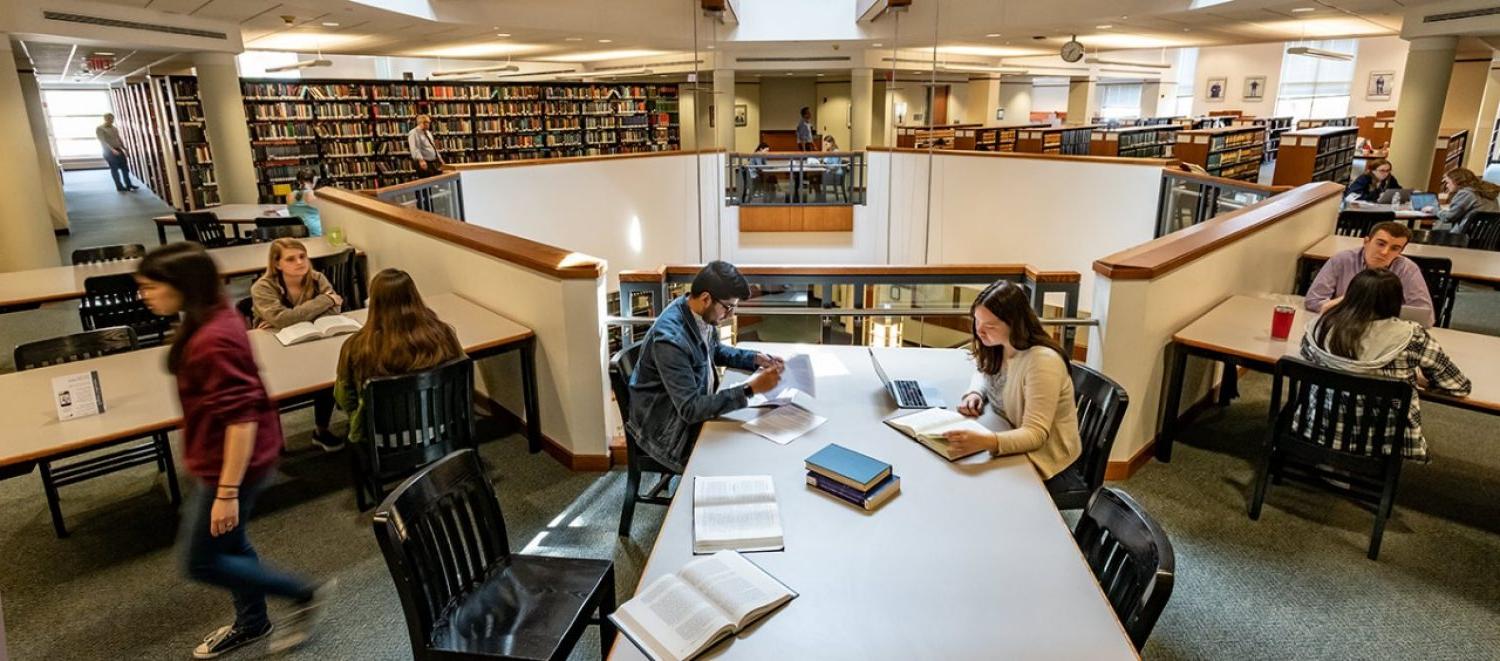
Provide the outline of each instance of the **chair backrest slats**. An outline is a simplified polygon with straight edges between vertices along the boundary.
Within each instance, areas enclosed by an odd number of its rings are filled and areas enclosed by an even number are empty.
[[[71,263],[77,265],[143,258],[146,254],[146,250],[143,244],[124,244],[116,245],[83,248],[72,251]]]
[[[130,327],[111,327],[26,343],[17,346],[13,353],[17,371],[67,363],[134,350],[139,346],[135,332]]]
[[[352,247],[331,255],[316,257],[311,260],[313,268],[326,277],[334,291],[344,299],[344,310],[350,310],[363,308],[362,289],[358,280],[355,250]]]
[[[1469,239],[1467,247],[1475,249],[1495,251],[1500,250],[1500,212],[1473,212],[1465,224],[1464,230]]]
[[[408,471],[432,462],[455,450],[473,445],[472,407],[473,377],[472,360],[462,358],[413,374],[372,379],[364,384],[366,438],[373,450],[367,454],[373,465],[368,466],[373,476],[396,471]]]
[[[155,343],[164,340],[166,333],[170,331],[172,319],[158,316],[151,312],[140,297],[138,287],[133,275],[125,273],[88,277],[84,283],[85,292],[79,306],[80,321],[85,331],[120,326],[128,326],[135,330],[138,337],[153,335]]]
[[[1434,310],[1435,326],[1448,327],[1450,323],[1458,285],[1458,280],[1452,276],[1452,259],[1440,257],[1427,257],[1406,255],[1420,268],[1431,297]]]
[[[1092,496],[1074,532],[1079,547],[1126,632],[1138,650],[1143,647],[1172,592],[1175,575],[1175,561],[1172,547],[1166,535],[1135,501],[1122,491],[1111,487],[1101,487]]]
[[[1340,212],[1337,218],[1335,233],[1339,235],[1365,237],[1373,226],[1381,222],[1395,221],[1396,217],[1395,211],[1373,211],[1345,210]]]
[[[1079,467],[1088,487],[1091,491],[1102,485],[1112,447],[1129,403],[1129,398],[1123,387],[1106,376],[1090,367],[1074,362],[1070,368],[1078,414],[1078,422],[1082,451],[1075,465]]]
[[[200,244],[207,248],[222,247],[230,242],[217,215],[211,211],[175,212],[178,224],[186,239]]]
[[[1272,410],[1277,412],[1274,428],[1279,438],[1293,439],[1331,450],[1362,457],[1383,457],[1400,452],[1413,390],[1409,384],[1399,379],[1348,372],[1317,365],[1295,357],[1283,357],[1277,364],[1273,377]],[[1287,383],[1288,399],[1280,400],[1283,380]]]

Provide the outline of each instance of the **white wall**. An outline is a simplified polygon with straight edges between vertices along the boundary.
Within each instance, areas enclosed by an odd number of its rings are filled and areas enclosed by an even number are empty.
[[[1241,110],[1246,115],[1269,117],[1274,115],[1285,44],[1281,42],[1205,48],[1200,50],[1196,67],[1193,108],[1193,115],[1205,115],[1214,110]],[[1247,76],[1266,76],[1266,85],[1263,100],[1256,102],[1243,100],[1244,83]],[[1227,92],[1223,101],[1211,102],[1206,101],[1208,87],[1206,81],[1210,78],[1227,78]]]
[[[761,127],[766,130],[791,130],[796,128],[800,120],[799,112],[802,107],[809,107],[814,114],[815,125],[820,124],[822,120],[816,116],[818,109],[818,100],[815,78],[807,77],[789,77],[763,76],[760,81],[760,89]]]
[[[818,80],[815,87],[815,95],[817,103],[814,109],[816,123],[815,128],[820,135],[832,135],[841,149],[851,149],[850,133],[851,105],[851,84],[847,81],[834,81],[826,82]]]
[[[1382,110],[1394,110],[1404,82],[1405,65],[1409,46],[1408,42],[1397,36],[1360,39],[1357,46],[1354,76],[1351,86],[1349,113],[1353,116],[1371,116]],[[1368,100],[1366,94],[1371,72],[1395,72],[1393,92],[1389,100],[1379,101]]]
[[[761,126],[760,113],[760,85],[756,83],[743,83],[736,81],[736,104],[747,105],[747,126],[735,128],[736,142],[734,149],[741,152],[749,152],[754,150],[759,143]]]
[[[617,290],[619,271],[655,267],[670,263],[695,263],[702,260],[698,213],[699,183],[695,175],[696,154],[618,158],[463,170],[461,175],[467,222],[607,259],[609,265],[608,290]],[[702,192],[711,201],[719,181],[703,181]]]
[[[1102,324],[1090,330],[1088,362],[1121,384],[1132,399],[1112,452],[1112,461],[1128,461],[1155,438],[1167,369],[1167,351],[1172,335],[1232,295],[1291,291],[1298,259],[1304,250],[1333,232],[1342,189],[1333,183],[1309,184],[1285,197],[1312,191],[1321,201],[1289,217],[1215,249],[1203,257],[1150,280],[1112,280],[1101,275],[1094,280],[1093,314]],[[1196,360],[1181,402],[1186,409],[1207,386],[1203,361]],[[1234,215],[1224,215],[1157,241],[1181,240],[1185,232],[1204,232],[1237,220]],[[1267,208],[1286,198],[1279,196],[1260,205]]]
[[[1065,113],[1068,108],[1069,86],[1067,79],[1057,78],[1037,79],[1033,86],[1030,112],[1050,112]],[[1006,117],[1006,122],[1023,122],[1028,121],[1030,117],[1013,116],[1008,109]]]

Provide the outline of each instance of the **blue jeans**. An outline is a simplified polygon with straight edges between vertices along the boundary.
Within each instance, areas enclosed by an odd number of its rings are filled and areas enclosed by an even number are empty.
[[[304,601],[311,599],[315,588],[305,580],[272,570],[262,565],[248,538],[246,527],[255,502],[263,487],[264,478],[256,482],[247,481],[240,487],[239,522],[234,529],[216,538],[210,534],[211,512],[216,492],[214,485],[199,481],[190,500],[180,533],[180,540],[187,577],[193,580],[230,590],[236,613],[234,624],[236,628],[260,629],[269,624],[265,596],[269,594]]]
[[[116,154],[111,151],[105,151],[104,156],[117,189],[124,190],[134,185],[130,178],[126,156],[122,154]]]

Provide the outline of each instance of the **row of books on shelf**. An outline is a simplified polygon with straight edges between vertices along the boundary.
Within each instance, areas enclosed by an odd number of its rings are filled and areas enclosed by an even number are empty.
[[[1131,132],[1123,132],[1118,135],[1118,149],[1123,151],[1127,149],[1144,146],[1149,146],[1172,141],[1175,131],[1133,131]]]
[[[1345,134],[1330,136],[1324,139],[1320,145],[1321,151],[1331,151],[1336,150],[1351,149],[1355,146],[1358,136],[1357,132],[1350,132]]]
[[[1253,160],[1240,163],[1232,166],[1228,166],[1213,172],[1216,176],[1227,178],[1240,179],[1254,181],[1258,179],[1260,172],[1261,162],[1258,158]]]
[[[316,159],[318,155],[317,146],[309,141],[300,143],[255,145],[254,150],[255,159],[259,161],[280,160],[305,160]]]
[[[1249,130],[1241,132],[1212,136],[1210,142],[1210,150],[1214,151],[1261,142],[1265,132]]]
[[[1250,161],[1259,162],[1263,154],[1262,147],[1259,143],[1252,146],[1230,151],[1211,153],[1207,156],[1207,168],[1224,167]]]
[[[1314,164],[1314,171],[1319,172],[1340,166],[1351,164],[1353,159],[1353,151],[1340,151],[1333,153],[1326,154],[1316,157]]]

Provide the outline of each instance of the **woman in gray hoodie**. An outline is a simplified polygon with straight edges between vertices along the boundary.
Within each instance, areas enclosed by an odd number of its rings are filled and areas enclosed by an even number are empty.
[[[1467,234],[1469,222],[1475,212],[1500,212],[1500,186],[1483,180],[1468,169],[1458,168],[1447,173],[1442,180],[1442,187],[1449,196],[1447,208],[1428,207],[1424,210],[1437,216],[1438,222],[1434,229],[1448,231],[1458,234]]]
[[[1301,344],[1302,357],[1316,364],[1357,373],[1402,379],[1415,388],[1461,397],[1469,394],[1472,385],[1422,325],[1399,318],[1404,296],[1400,279],[1388,269],[1367,269],[1354,276],[1342,301],[1311,322]],[[1426,460],[1428,447],[1422,433],[1418,398],[1413,396],[1409,411],[1409,421],[1400,450],[1405,458]],[[1333,403],[1320,397],[1312,405],[1325,407]]]

